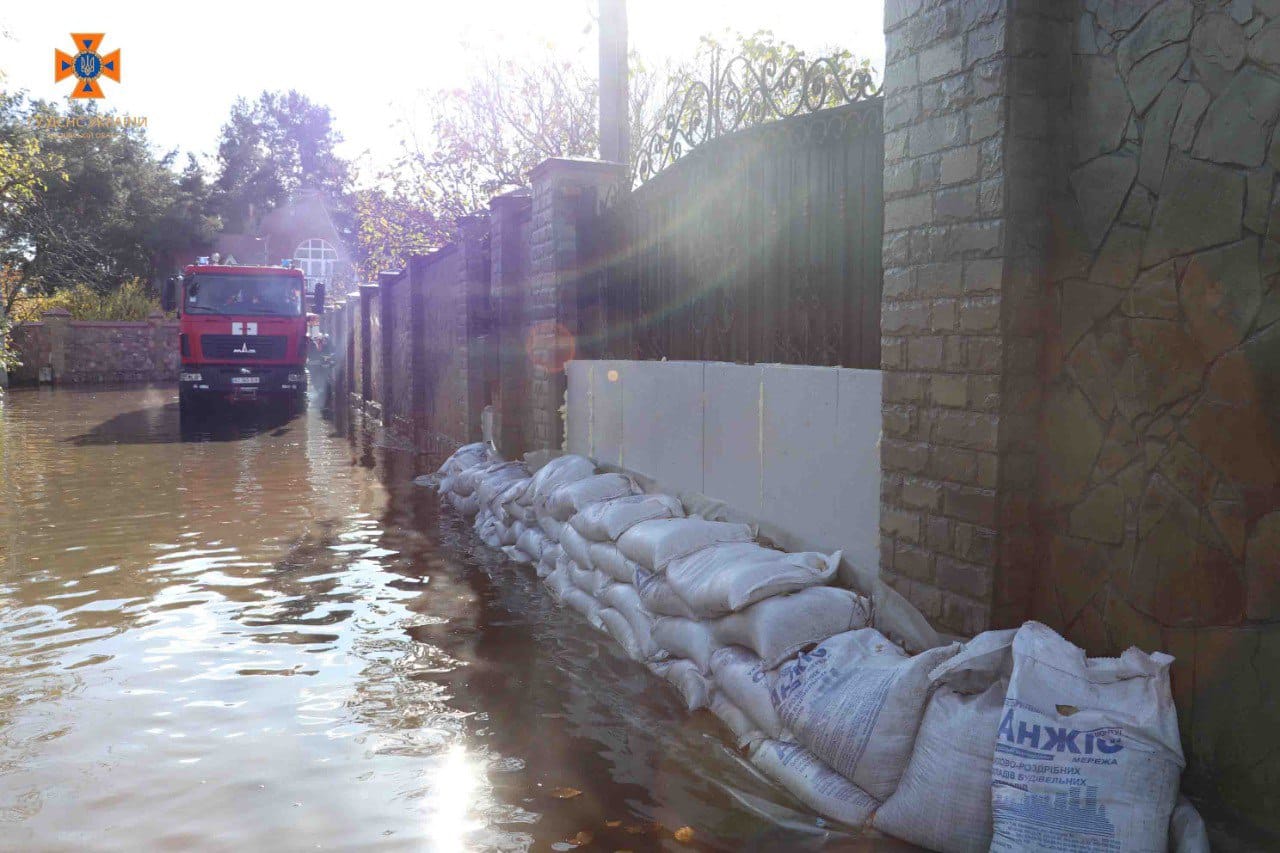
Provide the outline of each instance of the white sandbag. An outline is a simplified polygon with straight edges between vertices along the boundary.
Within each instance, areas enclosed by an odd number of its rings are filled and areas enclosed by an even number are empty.
[[[769,739],[757,744],[751,755],[752,763],[809,807],[827,817],[855,827],[862,826],[878,805],[873,797],[823,763],[819,758],[799,744]]]
[[[533,558],[517,547],[513,546],[503,546],[501,549],[508,559],[519,564],[531,564],[535,562]]]
[[[454,474],[466,468],[479,464],[488,458],[488,445],[484,442],[476,442],[459,447],[446,459],[436,473],[441,477]]]
[[[541,514],[537,516],[537,524],[546,536],[553,541],[559,542],[564,524],[546,514]]]
[[[774,669],[806,647],[823,641],[832,636],[867,625],[869,621],[869,611],[866,600],[851,591],[834,587],[813,587],[790,595],[768,598],[741,611],[712,621],[713,631],[721,645],[741,645],[753,651],[762,659],[765,670]]]
[[[563,601],[566,594],[576,588],[573,584],[568,568],[563,566],[557,565],[555,569],[545,576],[544,581],[557,601]]]
[[[589,555],[593,566],[609,575],[616,581],[621,583],[634,584],[636,580],[636,569],[644,570],[638,564],[624,556],[613,543],[599,542],[591,542],[589,549]]]
[[[998,730],[992,774],[993,851],[1032,851],[1093,850],[1164,851],[1184,762],[1167,671],[1174,658],[1159,652],[1148,654],[1131,647],[1118,658],[1086,658],[1083,651],[1038,622],[1027,622],[1019,629],[1013,644],[1013,673]]]
[[[1015,630],[986,632],[966,643],[960,652],[934,669],[929,677],[934,688],[915,739],[911,756],[896,790],[874,815],[874,826],[884,832],[941,853],[980,853],[989,849],[992,834],[990,771],[1012,663],[1011,647]]]
[[[633,630],[631,624],[621,612],[609,607],[604,607],[599,612],[599,618],[606,632],[610,634],[619,644],[631,659],[642,662],[648,659],[645,649]]]
[[[657,616],[679,616],[692,619],[697,617],[688,606],[674,591],[661,574],[651,573],[641,567],[635,571],[635,587],[645,608],[651,613]]]
[[[494,549],[500,549],[503,544],[503,536],[505,532],[505,528],[500,528],[497,520],[490,516],[477,526],[477,532],[482,542],[487,546]]]
[[[548,462],[534,473],[528,491],[529,500],[536,508],[542,505],[553,490],[561,485],[582,479],[595,473],[595,465],[587,458],[576,455],[568,455],[559,457]]]
[[[726,725],[734,735],[737,748],[750,748],[753,744],[767,739],[767,735],[757,727],[753,720],[736,705],[722,691],[714,690],[707,708]]]
[[[719,647],[710,631],[703,623],[680,617],[660,617],[653,622],[652,637],[655,644],[674,656],[692,661],[703,675],[711,673],[710,661],[712,653]]]
[[[525,527],[517,538],[516,547],[527,555],[531,562],[539,562],[546,547],[546,537],[539,528]]]
[[[858,592],[870,601],[872,618],[871,625],[912,654],[943,645],[942,639],[919,610],[881,578],[878,565],[856,565],[847,559],[843,559],[838,573],[841,584]]]
[[[763,599],[786,594],[830,582],[840,563],[841,552],[828,556],[815,552],[789,553],[767,548],[751,541],[713,545],[672,561],[664,573],[675,592],[701,617],[710,618],[741,610]]]
[[[483,481],[487,478],[504,470],[511,470],[523,463],[500,460],[496,460],[486,464],[474,466],[460,471],[453,481],[453,492],[461,496],[471,496],[475,494]]]
[[[590,552],[590,543],[568,524],[561,524],[559,542],[565,553],[582,568],[594,568]]]
[[[537,576],[546,579],[557,567],[559,558],[563,555],[563,551],[558,544],[548,539],[544,547],[542,555],[538,562],[536,569]]]
[[[527,467],[521,462],[512,462],[500,465],[488,472],[477,477],[476,482],[476,493],[482,504],[493,507],[497,497],[512,488],[522,490],[527,487],[527,482],[530,478]]]
[[[929,692],[931,670],[958,652],[959,644],[938,648],[910,657],[876,629],[866,628],[835,635],[781,668],[773,689],[775,704],[784,727],[819,758],[881,802],[894,792],[911,752]]]
[[[570,523],[585,537],[595,542],[613,542],[634,525],[647,520],[685,517],[680,500],[673,496],[662,494],[633,494],[615,498],[586,506],[570,519]]]
[[[451,502],[454,508],[465,517],[472,517],[476,515],[481,505],[478,498],[473,494],[464,496],[453,494]]]
[[[1194,806],[1185,796],[1179,795],[1178,799],[1170,819],[1169,838],[1169,853],[1210,853],[1210,846],[1206,827],[1202,818]]]
[[[575,586],[594,597],[599,598],[612,581],[608,576],[592,569],[583,569],[574,562],[566,559],[569,563],[570,576]]]
[[[600,595],[601,601],[621,614],[629,622],[637,647],[641,654],[641,659],[647,660],[667,657],[668,653],[657,645],[652,638],[653,618],[644,608],[638,594],[632,585],[621,583],[611,583],[603,589]]]
[[[708,706],[711,693],[711,687],[707,680],[699,671],[695,664],[687,660],[672,660],[663,668],[663,677],[677,688],[689,712]]]
[[[565,606],[581,614],[591,625],[599,630],[603,630],[603,624],[600,619],[600,612],[602,608],[596,598],[576,587],[571,587],[564,594],[562,602]]]
[[[580,510],[602,501],[634,494],[638,490],[633,480],[625,475],[616,473],[605,473],[590,476],[577,481],[559,486],[548,495],[546,502],[548,511],[559,520],[567,522]]]
[[[722,692],[740,709],[750,717],[755,726],[771,738],[777,739],[782,737],[783,727],[773,701],[772,686],[777,674],[763,670],[761,659],[746,649],[736,646],[727,646],[718,649],[711,655],[710,666],[717,689]]]
[[[497,526],[500,541],[502,546],[514,546],[518,540],[520,532],[525,529],[523,525],[518,522],[503,523],[500,519]]]
[[[530,478],[526,477],[508,483],[486,503],[498,516],[506,521],[524,521],[524,513],[512,509],[517,506],[516,500],[527,489]]]
[[[752,528],[744,524],[706,521],[698,518],[672,518],[646,521],[634,525],[618,538],[617,545],[624,555],[653,571],[662,572],[672,560],[692,553],[717,543],[750,541],[754,535]]]

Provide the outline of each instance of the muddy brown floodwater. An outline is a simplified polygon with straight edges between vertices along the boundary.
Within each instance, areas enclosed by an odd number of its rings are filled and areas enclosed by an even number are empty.
[[[314,410],[287,422],[258,419],[251,410],[183,434],[172,389],[10,390],[0,409],[0,846],[22,850],[261,849],[485,850],[750,849],[908,849],[884,838],[854,838],[827,825],[752,770],[731,747],[717,719],[684,711],[674,692],[572,614],[557,607],[529,571],[506,563],[478,544],[468,526],[439,508],[434,494],[410,483],[424,462],[360,429],[337,429]]]

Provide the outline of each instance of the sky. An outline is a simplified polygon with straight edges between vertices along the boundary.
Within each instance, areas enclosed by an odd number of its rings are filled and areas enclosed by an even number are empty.
[[[401,134],[393,128],[397,121],[425,122],[414,110],[420,92],[459,85],[483,50],[517,58],[552,51],[596,68],[595,0],[488,0],[468,2],[358,0],[346,3],[224,0],[215,4],[11,0],[0,14],[0,67],[8,89],[25,89],[38,98],[67,98],[71,81],[53,82],[53,49],[74,53],[70,32],[105,32],[100,54],[121,49],[122,81],[103,80],[105,105],[127,115],[146,116],[151,139],[159,148],[196,152],[209,165],[219,130],[237,96],[252,98],[265,89],[296,89],[330,108],[345,140],[339,152],[356,161],[365,180],[395,157]],[[630,46],[648,63],[679,62],[693,54],[700,34],[734,30],[749,33],[763,28],[813,54],[837,45],[883,69],[882,0],[629,0],[628,11]]]

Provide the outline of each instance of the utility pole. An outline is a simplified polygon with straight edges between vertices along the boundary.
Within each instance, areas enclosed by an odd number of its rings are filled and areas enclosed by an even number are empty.
[[[626,0],[599,0],[599,133],[600,153],[603,160],[628,164],[630,152]]]

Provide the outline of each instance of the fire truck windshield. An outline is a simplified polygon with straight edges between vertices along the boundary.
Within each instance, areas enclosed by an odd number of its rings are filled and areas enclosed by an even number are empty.
[[[297,277],[280,275],[259,275],[196,274],[185,283],[184,312],[249,315],[301,316],[303,312],[303,281]]]

